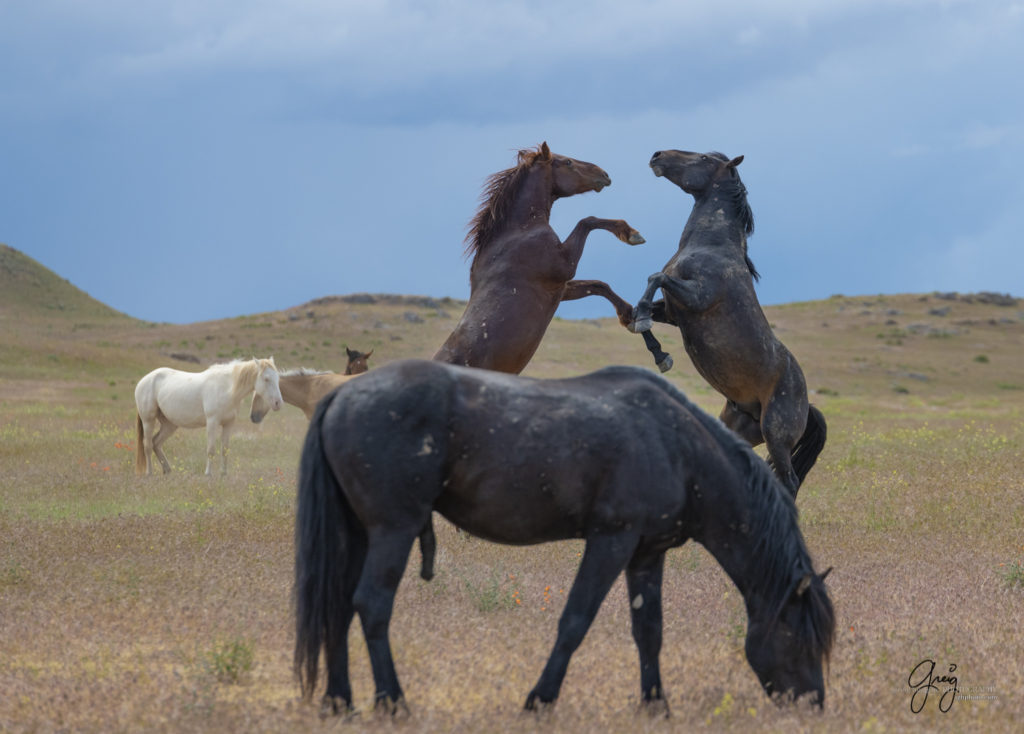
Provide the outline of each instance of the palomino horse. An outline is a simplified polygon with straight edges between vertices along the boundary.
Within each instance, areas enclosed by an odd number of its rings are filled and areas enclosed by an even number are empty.
[[[268,409],[279,410],[282,403],[278,375],[273,359],[255,359],[214,365],[199,373],[191,373],[165,367],[156,369],[142,378],[136,386],[137,426],[136,474],[152,474],[152,453],[156,454],[166,475],[170,468],[161,446],[179,427],[192,428],[207,426],[207,460],[205,474],[211,475],[211,464],[215,453],[218,428],[222,447],[222,474],[227,474],[227,453],[230,434],[240,402],[250,394],[254,394],[249,418],[256,424],[262,420]]]
[[[649,163],[656,176],[663,176],[694,197],[695,203],[682,234],[677,252],[660,272],[652,275],[635,311],[634,331],[644,333],[651,329],[652,320],[679,326],[687,352],[699,373],[728,400],[720,415],[723,422],[754,446],[766,443],[771,465],[794,497],[826,442],[826,423],[820,411],[808,403],[805,379],[797,360],[774,334],[758,302],[753,283],[758,275],[747,253],[747,238],[753,231],[753,215],[747,202],[746,190],[736,170],[743,156],[731,160],[720,153],[702,154],[672,150],[656,152]],[[665,298],[653,303],[654,293],[660,288]]]
[[[319,401],[332,390],[359,375],[341,374],[325,371],[315,371],[304,368],[296,370],[290,370],[280,373],[280,390],[283,401],[299,408],[305,413],[307,419],[311,419]]]
[[[552,153],[545,142],[536,151],[520,150],[516,167],[491,175],[487,182],[481,206],[470,226],[467,251],[473,255],[470,273],[471,292],[469,302],[457,326],[432,359],[439,361],[517,374],[523,370],[535,352],[560,302],[599,294],[612,303],[624,327],[632,321],[632,307],[601,280],[573,280],[589,232],[603,228],[631,246],[645,241],[626,221],[586,217],[580,221],[563,243],[549,224],[550,209],[557,199],[591,191],[599,191],[612,182],[607,173],[595,165]]]
[[[326,714],[350,711],[353,699],[348,670],[348,632],[355,612],[359,614],[375,681],[377,707],[394,712],[406,708],[387,637],[394,600],[413,542],[435,509],[462,529],[493,542],[522,545],[582,537],[587,544],[558,626],[556,643],[539,680],[526,699],[527,710],[556,700],[570,661],[615,579],[625,569],[634,638],[639,651],[642,701],[653,711],[667,711],[659,670],[662,623],[661,587],[666,550],[694,538],[714,556],[745,598],[748,621],[745,655],[767,693],[824,700],[823,664],[828,660],[834,633],[834,612],[821,576],[815,573],[799,527],[794,501],[749,445],[694,405],[665,380],[639,367],[611,367],[576,379],[538,380],[420,360],[392,363],[338,389],[320,403],[307,433],[300,464],[297,504],[295,587],[296,630],[295,665],[304,697],[309,698],[317,686],[321,649],[326,653],[327,685],[321,708]]]
[[[280,389],[283,401],[300,408],[311,419],[319,402],[334,389],[361,375],[341,375],[332,372],[318,371],[301,368],[280,373]],[[434,573],[434,561],[436,553],[436,539],[432,524],[429,520],[420,535],[421,561],[421,577],[425,580],[432,580]]]
[[[360,351],[350,349],[346,346],[347,359],[348,359],[344,375],[356,375],[368,371],[368,359],[373,353],[373,349],[366,353],[358,352]]]

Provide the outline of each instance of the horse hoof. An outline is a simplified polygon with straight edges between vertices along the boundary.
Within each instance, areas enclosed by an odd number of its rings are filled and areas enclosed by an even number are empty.
[[[629,234],[627,239],[625,240],[627,244],[633,245],[637,245],[645,243],[645,238],[640,235],[638,231],[632,229]]]
[[[628,328],[633,334],[640,334],[644,332],[649,331],[653,328],[653,319],[648,317],[649,318],[635,319]]]
[[[389,696],[385,696],[376,700],[375,707],[375,711],[378,717],[389,716],[395,720],[410,718],[411,714],[404,697],[399,697],[396,701]]]
[[[662,361],[657,363],[657,365],[661,373],[664,373],[673,368],[674,362],[670,355],[666,355]]]
[[[336,716],[341,716],[347,720],[353,718],[359,714],[352,705],[342,697],[324,695],[321,701],[318,714],[320,719],[325,719]]]
[[[670,710],[666,699],[662,698],[644,700],[641,705],[641,710],[651,718],[670,718]]]
[[[524,706],[524,711],[530,712],[539,715],[551,710],[555,701],[543,701],[536,692],[530,692]]]

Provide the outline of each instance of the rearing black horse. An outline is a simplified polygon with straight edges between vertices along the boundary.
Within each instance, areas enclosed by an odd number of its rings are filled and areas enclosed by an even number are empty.
[[[635,308],[632,330],[640,334],[651,330],[652,320],[679,326],[687,352],[700,375],[727,399],[719,418],[753,446],[766,442],[771,465],[794,496],[825,445],[827,424],[820,410],[809,404],[805,379],[797,360],[774,334],[758,302],[753,283],[759,276],[747,253],[747,238],[753,231],[753,214],[747,202],[746,190],[736,170],[744,156],[730,159],[718,152],[703,154],[673,150],[656,152],[649,163],[655,175],[667,178],[696,199],[676,252],[660,273],[650,276],[647,289]],[[652,301],[659,287],[665,298]]]
[[[320,403],[306,437],[300,464],[296,524],[295,606],[297,619],[295,665],[305,698],[316,690],[321,649],[326,651],[327,683],[322,710],[339,714],[353,707],[348,668],[348,632],[355,612],[360,616],[375,681],[377,707],[393,712],[405,705],[390,649],[389,628],[394,598],[413,543],[434,509],[466,531],[495,542],[522,545],[580,537],[587,543],[562,615],[553,651],[526,703],[527,710],[556,700],[569,663],[615,579],[625,569],[635,641],[640,654],[642,700],[655,711],[667,710],[659,670],[662,624],[661,588],[666,550],[695,538],[712,554],[744,595],[748,617],[746,656],[768,694],[809,694],[820,706],[824,700],[823,664],[829,657],[834,631],[834,613],[821,575],[815,573],[799,527],[794,501],[746,443],[692,404],[668,382],[642,368],[614,367],[568,380],[536,380],[441,363],[414,360],[389,364],[340,387]]]

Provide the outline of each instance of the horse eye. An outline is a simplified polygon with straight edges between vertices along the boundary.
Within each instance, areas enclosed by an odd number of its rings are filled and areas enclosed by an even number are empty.
[[[573,162],[571,159],[567,159],[565,163],[567,167],[572,168],[573,166]]]
[[[701,155],[701,159],[702,161],[706,161],[707,160],[707,156],[705,155]]]

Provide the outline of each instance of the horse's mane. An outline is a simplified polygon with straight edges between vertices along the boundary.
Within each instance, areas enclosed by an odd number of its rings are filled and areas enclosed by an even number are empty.
[[[472,220],[466,238],[466,255],[476,257],[493,239],[508,213],[511,203],[519,189],[522,181],[530,167],[540,158],[544,157],[543,145],[534,150],[519,150],[517,165],[489,176],[486,180],[479,208]]]
[[[744,232],[748,238],[754,234],[754,219],[752,211],[747,200],[747,190],[734,166],[730,178],[718,182],[720,191],[725,194],[736,207],[737,215]],[[747,253],[746,239],[743,243],[745,262],[754,280],[758,281],[760,277],[759,273]],[[727,162],[731,160],[721,152],[715,151],[708,154]]]
[[[220,365],[214,365],[207,369],[220,368],[233,374],[233,396],[237,398],[244,397],[247,393],[252,391],[257,377],[262,369],[269,367],[277,370],[272,358],[263,359],[254,357],[246,361],[239,359]]]
[[[834,610],[820,578],[815,574],[807,547],[797,524],[797,510],[793,498],[764,461],[757,456],[746,442],[731,431],[725,425],[690,402],[680,390],[663,378],[653,375],[676,400],[679,400],[728,453],[747,463],[748,504],[753,521],[750,533],[755,540],[749,568],[750,591],[761,596],[773,611],[770,619],[773,624],[803,576],[809,574],[812,582],[803,595],[802,627],[796,631],[801,643],[828,661],[833,643],[835,623]]]
[[[303,376],[312,376],[330,374],[335,374],[329,371],[317,370],[304,367],[299,367],[301,368],[287,370],[285,371],[279,372],[280,377]]]

